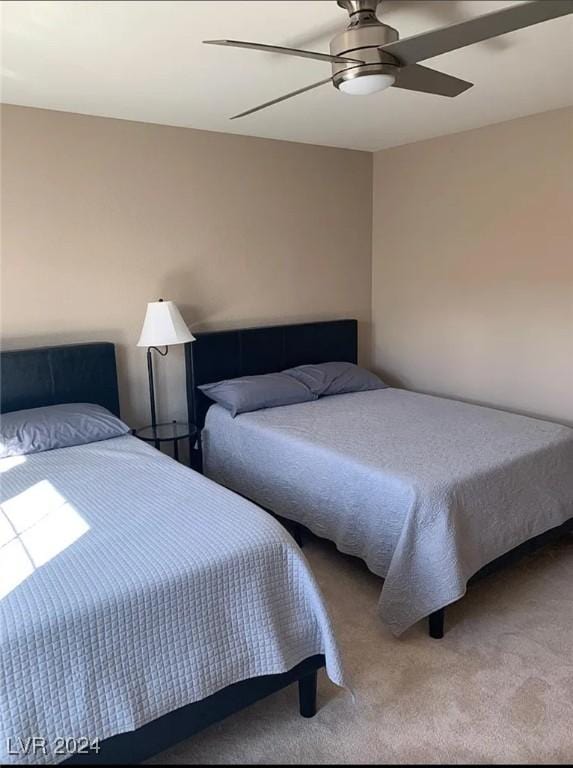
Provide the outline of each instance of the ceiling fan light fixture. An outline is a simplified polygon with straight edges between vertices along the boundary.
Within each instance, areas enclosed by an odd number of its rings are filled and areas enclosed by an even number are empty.
[[[380,73],[376,74],[367,74],[349,79],[342,80],[338,85],[339,90],[346,94],[363,96],[372,94],[386,89],[392,86],[396,79],[393,74],[385,73]]]
[[[231,119],[241,118],[329,83],[344,93],[351,95],[368,95],[394,86],[398,89],[454,98],[472,87],[472,83],[421,65],[422,61],[552,19],[573,14],[573,0],[528,0],[460,22],[401,39],[398,31],[379,19],[376,13],[380,0],[338,0],[338,5],[347,11],[349,18],[346,28],[331,39],[329,54],[279,46],[227,39],[204,41],[210,44],[231,46],[318,60],[330,63],[332,68],[331,76],[264,103],[235,115]]]

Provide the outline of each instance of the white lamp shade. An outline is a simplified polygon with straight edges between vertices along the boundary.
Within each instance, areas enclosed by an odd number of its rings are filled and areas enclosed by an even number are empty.
[[[176,305],[173,301],[158,301],[148,303],[145,317],[140,337],[137,346],[143,347],[160,346],[168,346],[195,341],[195,339],[189,330]]]

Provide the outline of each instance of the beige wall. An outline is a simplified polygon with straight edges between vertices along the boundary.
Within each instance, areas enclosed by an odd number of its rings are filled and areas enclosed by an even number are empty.
[[[573,108],[540,114],[463,133],[379,152],[374,156],[373,297],[373,355],[376,368],[407,387],[495,405],[573,423]]]
[[[134,425],[149,421],[144,350],[135,348],[147,302],[162,297],[176,300],[192,329],[296,320],[356,317],[361,323],[361,349],[368,353],[371,292],[371,154],[18,107],[4,107],[2,123],[2,334],[5,347],[110,339],[118,344],[122,406],[125,417]],[[162,417],[185,417],[183,351],[176,346],[160,364],[159,387]]]
[[[133,425],[149,420],[144,351],[135,347],[147,302],[161,296],[177,301],[192,329],[351,316],[360,319],[362,360],[368,360],[371,299],[374,366],[391,380],[412,388],[497,405],[573,423],[573,109],[559,110],[374,154],[374,224],[371,241],[372,155],[356,152],[17,107],[2,108],[2,335],[5,348],[109,338],[117,343],[123,412]],[[183,356],[181,348],[175,348],[157,366],[162,417],[185,417]]]

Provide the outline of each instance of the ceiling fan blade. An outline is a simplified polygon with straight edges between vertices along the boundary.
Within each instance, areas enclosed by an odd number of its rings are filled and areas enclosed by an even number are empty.
[[[472,83],[420,65],[412,64],[401,69],[394,84],[398,88],[450,97],[455,97],[474,86]]]
[[[329,54],[320,53],[292,48],[241,41],[231,40],[206,40],[204,44],[216,45],[252,49],[270,53],[277,53],[329,62],[350,63],[364,63],[362,60],[343,56],[333,56]]]
[[[258,106],[236,115],[230,118],[232,120],[240,118],[266,108],[275,104],[293,97],[333,81],[330,77],[328,78],[317,82],[277,98]]]
[[[494,37],[548,20],[573,13],[573,0],[534,0],[529,2],[518,4],[459,23],[406,38],[380,47],[382,50],[395,56],[403,64],[411,64]]]

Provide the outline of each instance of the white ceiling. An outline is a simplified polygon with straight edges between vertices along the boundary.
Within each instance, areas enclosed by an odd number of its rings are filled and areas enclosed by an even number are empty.
[[[376,150],[573,104],[573,16],[556,19],[423,62],[476,84],[474,88],[454,99],[392,89],[367,97],[349,97],[327,85],[254,115],[230,123],[228,116],[328,76],[331,66],[321,62],[264,53],[202,45],[203,39],[230,38],[327,51],[329,39],[346,24],[347,14],[332,0],[122,0],[33,1],[7,0],[2,3],[2,102],[201,129],[368,150]],[[515,0],[388,0],[380,6],[380,15],[404,37],[511,5]]]

